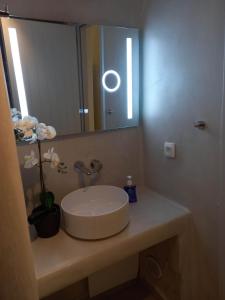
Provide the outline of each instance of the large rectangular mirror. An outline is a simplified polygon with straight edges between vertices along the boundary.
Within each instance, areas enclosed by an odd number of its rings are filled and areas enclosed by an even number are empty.
[[[79,82],[77,53],[76,30],[75,26],[66,25],[43,22],[1,18],[9,77],[11,105],[21,111],[23,115],[29,114],[36,117],[43,123],[50,124],[56,128],[58,135],[72,134],[81,132],[81,123],[79,111],[80,107]]]
[[[31,115],[36,117],[42,122],[50,124],[56,128],[58,135],[64,135],[137,126],[139,121],[139,38],[137,29],[111,26],[67,24],[52,22],[45,22],[34,20],[26,20],[18,18],[1,18],[2,36],[3,45],[1,45],[3,55],[11,105],[21,111],[23,115]]]

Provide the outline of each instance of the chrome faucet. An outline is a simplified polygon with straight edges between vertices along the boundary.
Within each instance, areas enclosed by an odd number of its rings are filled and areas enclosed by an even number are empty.
[[[95,174],[98,174],[101,170],[103,168],[103,164],[98,160],[94,159],[95,160],[92,160],[90,164],[90,168],[86,167],[84,163],[85,162],[79,161],[75,162],[74,167],[74,169],[76,172],[84,174],[88,176]]]
[[[98,173],[102,170],[103,166],[103,164],[98,160],[95,159],[91,161],[90,165],[92,172],[97,173]]]
[[[85,187],[87,186],[85,177],[84,175],[88,176],[89,180],[88,179],[89,184],[87,185],[94,185],[99,176],[100,172],[103,167],[103,164],[98,160],[95,159],[91,161],[90,166],[89,168],[85,166],[85,165],[83,161],[78,161],[74,163],[74,170],[78,173],[80,182],[80,187]]]
[[[79,173],[82,173],[89,176],[90,174],[91,176],[91,172],[90,169],[85,166],[84,162],[80,161],[76,161],[78,162],[75,162],[74,166],[74,170]]]

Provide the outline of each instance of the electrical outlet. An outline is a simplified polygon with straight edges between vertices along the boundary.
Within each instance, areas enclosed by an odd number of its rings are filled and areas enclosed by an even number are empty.
[[[164,153],[165,157],[175,159],[176,157],[176,144],[174,143],[169,142],[165,142],[164,145]]]

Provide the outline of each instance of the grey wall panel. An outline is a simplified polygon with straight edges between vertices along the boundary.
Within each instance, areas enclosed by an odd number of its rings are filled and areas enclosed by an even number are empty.
[[[203,1],[153,0],[146,2],[145,11],[143,64],[144,72],[144,80],[143,84],[144,102],[143,110],[144,120],[144,148],[145,177],[147,185],[173,199],[190,208],[193,213],[195,230],[193,236],[193,241],[188,250],[192,254],[192,266],[190,266],[190,287],[184,299],[218,299],[218,222],[218,210],[220,186],[220,126],[223,86],[224,13],[224,1]],[[166,159],[163,154],[163,144],[166,140],[177,143],[177,160]],[[194,121],[204,119],[208,124],[209,128],[205,131],[201,131],[193,127]]]

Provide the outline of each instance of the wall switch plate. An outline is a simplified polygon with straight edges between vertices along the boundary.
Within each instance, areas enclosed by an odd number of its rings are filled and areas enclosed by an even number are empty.
[[[165,157],[175,159],[176,157],[176,144],[174,143],[169,142],[165,142],[164,145],[164,153]]]

